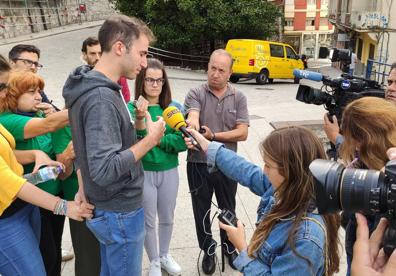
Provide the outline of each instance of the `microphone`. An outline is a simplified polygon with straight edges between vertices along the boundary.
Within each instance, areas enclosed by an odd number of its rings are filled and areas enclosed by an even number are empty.
[[[179,109],[174,106],[169,106],[164,110],[162,115],[165,121],[171,128],[182,132],[184,136],[185,136],[191,139],[193,145],[200,150],[202,150],[201,146],[199,144],[195,138],[188,132],[186,128],[187,126],[183,115]]]
[[[293,71],[293,75],[297,78],[302,79],[306,79],[319,82],[324,80],[326,78],[320,73],[304,70],[294,69]]]

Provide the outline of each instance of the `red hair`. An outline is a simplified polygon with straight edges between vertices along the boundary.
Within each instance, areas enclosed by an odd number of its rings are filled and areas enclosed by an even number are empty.
[[[0,112],[13,112],[17,110],[18,104],[18,100],[21,95],[28,92],[29,90],[38,88],[43,91],[44,85],[44,80],[38,75],[32,72],[20,71],[12,71],[10,75],[8,83],[8,87],[6,95],[0,103]]]

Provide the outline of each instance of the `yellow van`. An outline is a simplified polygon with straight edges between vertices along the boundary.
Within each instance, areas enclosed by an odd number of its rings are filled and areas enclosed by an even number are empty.
[[[294,83],[298,83],[299,79],[293,77],[293,69],[304,69],[303,62],[290,45],[282,43],[261,40],[241,39],[230,39],[226,46],[226,51],[232,55],[234,61],[233,66],[233,73],[230,79],[230,81],[234,83],[238,82],[240,78],[255,78],[258,84],[272,83],[274,78],[281,79],[294,79]]]

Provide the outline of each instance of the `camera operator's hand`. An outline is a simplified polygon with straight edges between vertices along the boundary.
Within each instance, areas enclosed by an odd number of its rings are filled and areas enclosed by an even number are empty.
[[[334,144],[336,143],[336,139],[339,134],[340,134],[340,130],[339,125],[337,119],[335,115],[333,115],[332,120],[333,118],[333,122],[330,121],[328,117],[328,116],[327,112],[324,116],[324,130],[329,140]]]
[[[391,160],[396,160],[396,147],[391,147],[393,148],[389,148],[387,151],[387,155],[390,161]]]
[[[380,221],[376,229],[369,239],[369,231],[366,218],[362,215],[356,212],[356,219],[358,225],[356,233],[356,239],[353,251],[353,258],[351,270],[353,276],[381,276],[379,275],[386,276],[396,275],[396,252],[395,250],[388,260],[381,246],[382,238],[387,226],[387,220],[383,218]]]

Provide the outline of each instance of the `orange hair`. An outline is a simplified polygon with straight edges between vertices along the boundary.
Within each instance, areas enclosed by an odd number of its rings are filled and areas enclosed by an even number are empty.
[[[10,75],[8,83],[8,87],[6,95],[0,103],[0,112],[13,112],[17,110],[18,104],[18,100],[21,95],[27,92],[32,89],[38,89],[43,90],[44,86],[44,80],[38,75],[32,72],[20,71],[12,71]]]

